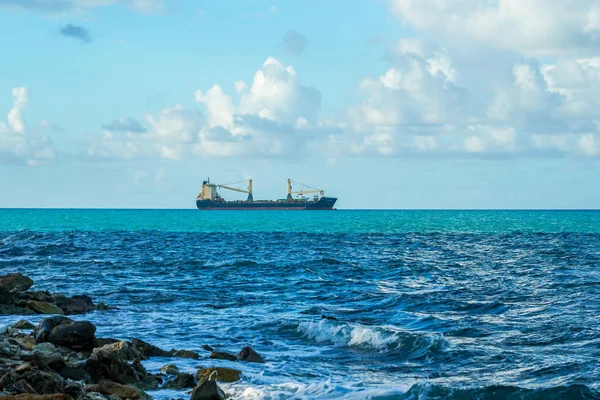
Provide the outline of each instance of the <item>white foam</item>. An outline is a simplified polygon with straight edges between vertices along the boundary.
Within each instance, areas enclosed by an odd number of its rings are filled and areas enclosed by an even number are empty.
[[[298,331],[307,337],[318,342],[329,342],[339,345],[363,347],[377,349],[386,349],[395,344],[399,347],[402,345],[399,332],[389,328],[379,327],[370,327],[354,324],[337,324],[324,319],[317,322],[312,321],[302,322],[298,325]]]

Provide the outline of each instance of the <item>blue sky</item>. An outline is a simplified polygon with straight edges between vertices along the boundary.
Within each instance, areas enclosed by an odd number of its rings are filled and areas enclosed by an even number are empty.
[[[4,52],[0,69],[0,207],[68,207],[191,208],[205,176],[221,183],[253,178],[256,198],[282,198],[287,177],[326,189],[326,194],[339,197],[338,208],[599,208],[600,191],[597,185],[600,149],[600,0],[547,1],[535,0],[484,2],[473,0],[373,0],[239,1],[131,0],[0,0],[0,45]],[[230,199],[241,197],[234,193],[222,193]]]

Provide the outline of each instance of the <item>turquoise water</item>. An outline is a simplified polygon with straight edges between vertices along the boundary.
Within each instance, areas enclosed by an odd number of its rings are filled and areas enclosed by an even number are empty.
[[[384,211],[359,210],[351,211],[346,210],[301,212],[261,211],[252,212],[244,211],[153,210],[74,210],[52,209],[0,209],[0,230],[9,231],[29,230],[46,232],[75,230],[94,231],[123,231],[156,230],[167,232],[302,232],[325,233],[371,233],[454,232],[491,233],[522,232],[555,233],[562,232],[595,233],[600,232],[600,211],[482,211],[476,210],[462,211],[446,210]]]
[[[195,350],[202,355],[200,360],[152,359],[144,363],[152,373],[170,361],[188,373],[200,366],[224,366],[242,369],[242,381],[221,385],[232,399],[448,399],[600,399],[600,211],[288,211],[106,210],[0,210],[0,274],[21,272],[34,278],[34,290],[58,291],[69,295],[84,294],[117,308],[76,317],[94,322],[99,337],[138,338],[163,347]],[[266,359],[266,365],[208,359],[203,343],[233,354],[249,344]],[[159,391],[150,393],[157,399],[188,398],[187,392]],[[23,317],[0,315],[0,329]],[[26,317],[35,323],[41,317]]]

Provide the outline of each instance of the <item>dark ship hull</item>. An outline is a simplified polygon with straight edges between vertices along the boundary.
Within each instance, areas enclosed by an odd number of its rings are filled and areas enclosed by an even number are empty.
[[[235,201],[213,200],[204,200],[198,199],[196,202],[197,208],[201,210],[332,210],[337,198],[327,197],[322,197],[318,200],[282,200],[270,201],[266,200],[262,201]]]

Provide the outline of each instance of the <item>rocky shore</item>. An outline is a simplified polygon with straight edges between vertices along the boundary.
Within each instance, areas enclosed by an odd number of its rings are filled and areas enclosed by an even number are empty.
[[[34,314],[55,314],[40,321],[36,326],[25,320],[20,320],[0,333],[0,395],[3,399],[40,400],[90,400],[147,399],[152,398],[145,392],[166,389],[187,390],[193,400],[225,399],[228,395],[218,386],[218,382],[234,382],[241,379],[241,370],[219,367],[198,368],[196,374],[181,372],[175,364],[167,364],[157,373],[149,373],[141,362],[152,357],[188,358],[198,360],[202,358],[264,363],[263,358],[249,347],[245,347],[237,354],[216,351],[207,345],[203,346],[206,356],[187,350],[165,350],[138,339],[132,341],[96,337],[96,328],[90,321],[72,320],[62,314],[80,314],[90,311],[108,308],[104,304],[95,305],[88,296],[67,296],[45,292],[26,292],[34,284],[31,279],[20,274],[0,276],[0,314],[29,315]]]

